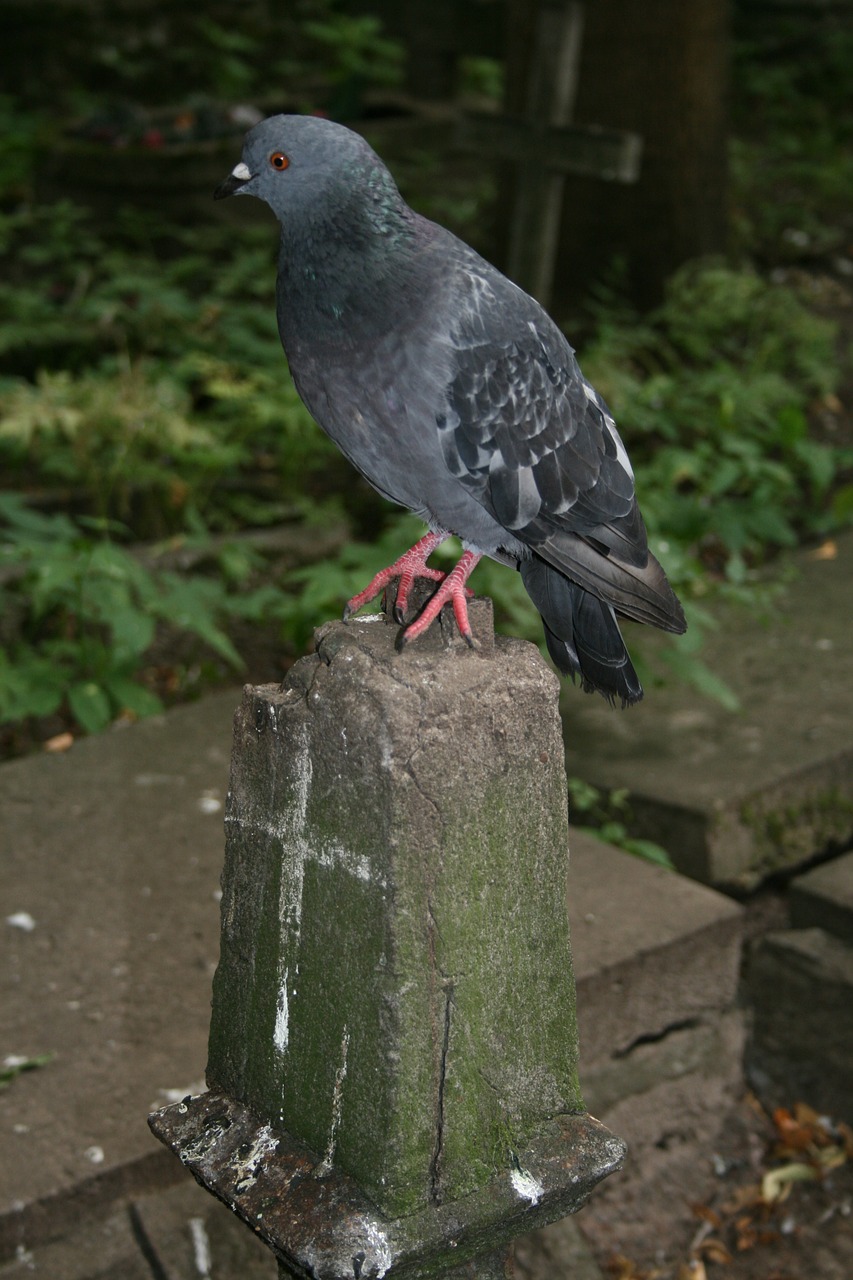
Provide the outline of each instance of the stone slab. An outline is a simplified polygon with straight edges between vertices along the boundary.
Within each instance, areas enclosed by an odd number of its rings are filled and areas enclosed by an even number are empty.
[[[733,1006],[736,996],[741,948],[742,908],[720,893],[615,848],[584,832],[570,831],[569,905],[577,994],[582,1084],[586,1090],[591,1068],[598,1072],[610,1059],[621,1060],[638,1041],[660,1038],[668,1030],[709,1018]]]
[[[151,1271],[135,1236],[130,1215],[126,1207],[121,1207],[95,1222],[88,1221],[59,1240],[30,1248],[22,1245],[13,1260],[4,1265],[0,1264],[0,1280],[120,1280],[152,1280]]]
[[[853,946],[853,850],[794,879],[789,888],[789,908],[792,927],[798,928],[819,927]]]
[[[216,894],[223,847],[222,818],[227,785],[231,719],[237,695],[233,690],[145,722],[77,743],[66,755],[32,757],[0,768],[0,903],[0,1001],[4,1055],[53,1055],[46,1065],[19,1075],[0,1095],[0,1258],[13,1256],[16,1246],[59,1233],[92,1206],[175,1178],[174,1162],[154,1144],[145,1124],[148,1110],[186,1092],[203,1077],[212,975],[218,951],[219,907]],[[31,930],[11,925],[5,919],[23,913],[35,922]]]
[[[131,1212],[139,1246],[157,1280],[247,1280],[276,1280],[277,1270],[275,1259],[265,1243],[230,1211],[227,1207],[187,1175],[185,1184],[167,1191],[138,1198],[132,1203]]]
[[[746,1057],[746,1069],[754,1089],[768,1106],[789,1105],[798,1100],[847,1122],[853,1121],[853,948],[817,927],[771,933],[758,940],[750,951],[747,972],[747,999],[754,1013]]]
[[[656,1252],[648,1247],[650,1224],[665,1223],[668,1241],[681,1240],[680,1263],[698,1226],[691,1204],[706,1202],[715,1153],[726,1150],[730,1127],[743,1098],[743,1018],[740,1010],[732,1010],[714,1020],[706,1055],[687,1061],[700,1029],[673,1031],[658,1042],[639,1045],[622,1061],[642,1075],[662,1054],[681,1053],[689,1070],[680,1076],[664,1068],[657,1077],[649,1070],[643,1090],[614,1101],[605,1097],[599,1116],[625,1138],[629,1147],[623,1170],[601,1186],[578,1217],[579,1224],[597,1257],[606,1258],[613,1253],[614,1231],[619,1239],[619,1252],[639,1261],[651,1262]],[[658,1256],[657,1263],[667,1277],[676,1275],[677,1258]],[[708,1279],[727,1276],[727,1271],[708,1268]]]
[[[831,845],[843,847],[853,839],[853,533],[836,539],[834,557],[823,559],[805,551],[789,557],[794,574],[771,617],[760,617],[732,607],[717,610],[718,630],[709,636],[702,656],[739,696],[742,710],[731,712],[678,681],[659,688],[646,678],[646,699],[628,712],[616,713],[601,700],[566,689],[563,705],[568,772],[606,790],[625,788],[632,793],[633,831],[662,843],[680,869],[697,880],[742,891],[751,889],[769,874],[801,864]],[[625,634],[632,649],[652,655],[659,637],[629,625]]]

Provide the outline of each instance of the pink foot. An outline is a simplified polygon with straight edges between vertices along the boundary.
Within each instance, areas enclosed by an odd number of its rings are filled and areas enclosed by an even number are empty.
[[[474,648],[474,639],[468,615],[467,598],[474,593],[464,585],[482,556],[471,551],[466,551],[449,574],[444,577],[437,590],[427,603],[415,621],[406,628],[400,640],[400,648],[424,633],[448,601],[452,602],[454,616],[460,633],[470,646]]]
[[[395,578],[399,580],[393,616],[400,625],[404,625],[407,603],[414,582],[420,578],[439,583],[438,589],[417,618],[405,631],[401,639],[401,646],[422,634],[436,618],[446,602],[452,601],[455,619],[460,632],[469,644],[473,646],[473,636],[467,612],[467,598],[474,595],[465,583],[482,556],[469,551],[464,553],[450,574],[427,567],[426,561],[432,553],[450,535],[429,533],[389,567],[377,573],[366,588],[348,601],[343,616],[345,620],[384,590]]]
[[[395,619],[402,624],[409,593],[416,577],[442,583],[447,574],[427,567],[426,562],[432,553],[449,535],[429,533],[389,567],[379,572],[365,589],[349,600],[345,607],[343,616],[345,621],[355,612],[382,592],[396,578],[400,578],[394,612]]]

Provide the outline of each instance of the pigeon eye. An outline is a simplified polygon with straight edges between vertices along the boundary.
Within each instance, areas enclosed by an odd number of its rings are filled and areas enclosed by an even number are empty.
[[[278,150],[270,155],[269,162],[274,169],[281,171],[285,170],[289,165],[289,157]]]

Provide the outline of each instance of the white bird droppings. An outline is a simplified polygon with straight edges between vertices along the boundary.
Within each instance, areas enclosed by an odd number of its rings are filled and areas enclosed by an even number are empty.
[[[514,1190],[519,1197],[528,1200],[532,1206],[538,1203],[544,1194],[544,1187],[533,1175],[519,1166],[511,1169],[510,1174],[510,1180]]]
[[[289,1037],[289,1013],[288,994],[289,972],[285,966],[280,977],[279,992],[274,1030],[274,1044],[279,1053],[284,1053],[287,1048]]]

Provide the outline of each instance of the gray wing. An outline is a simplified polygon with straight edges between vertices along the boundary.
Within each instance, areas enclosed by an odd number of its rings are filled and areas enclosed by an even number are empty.
[[[680,609],[657,561],[649,553],[644,525],[636,500],[633,473],[623,444],[605,402],[583,377],[568,342],[539,305],[496,272],[486,274],[474,266],[465,270],[464,306],[451,336],[452,366],[447,412],[438,417],[439,438],[446,466],[512,535],[537,555],[629,616],[667,628],[680,621]]]

